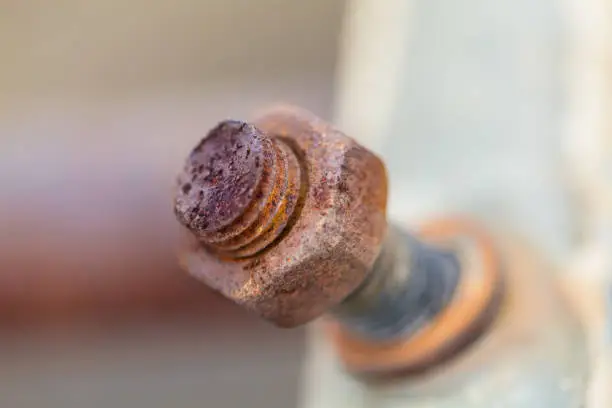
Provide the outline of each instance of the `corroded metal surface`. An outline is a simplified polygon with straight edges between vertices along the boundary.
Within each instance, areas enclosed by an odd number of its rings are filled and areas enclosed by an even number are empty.
[[[207,233],[220,230],[229,225],[245,212],[252,201],[264,177],[264,162],[271,159],[272,142],[257,129],[245,123],[236,121],[227,121],[221,123],[208,134],[194,149],[188,159],[183,172],[179,177],[180,191],[176,198],[175,212],[182,223],[198,236],[205,237]]]
[[[416,334],[444,310],[455,295],[461,276],[461,262],[456,251],[451,248],[429,245],[390,223],[381,252],[374,265],[372,271],[360,287],[329,313],[340,324],[343,330],[357,337],[373,342],[387,344],[399,339],[404,340]]]
[[[359,286],[370,270],[380,250],[386,230],[387,181],[385,168],[380,159],[350,138],[310,113],[291,107],[279,107],[261,115],[251,125],[238,122],[224,122],[201,142],[188,159],[177,188],[175,208],[179,221],[186,227],[185,242],[180,261],[189,272],[226,296],[280,326],[290,327],[302,324],[320,315],[338,303]],[[257,157],[261,166],[255,166]],[[252,154],[247,157],[249,146]]]
[[[224,121],[216,127],[198,144],[189,157],[183,171],[178,178],[178,188],[175,204],[175,213],[179,221],[193,233],[211,251],[222,257],[235,259],[252,257],[271,245],[280,235],[292,218],[299,216],[298,202],[303,196],[300,192],[300,166],[294,153],[281,140],[269,138],[253,125],[237,121]]]
[[[426,225],[421,231],[420,235],[425,241],[442,248],[454,248],[461,264],[461,277],[458,286],[449,302],[444,309],[424,320],[418,331],[405,336],[384,341],[375,341],[352,333],[333,320],[329,325],[329,332],[341,359],[351,373],[369,380],[377,380],[422,373],[438,367],[463,351],[486,331],[497,316],[504,292],[501,260],[491,238],[475,223],[454,219],[441,219]]]

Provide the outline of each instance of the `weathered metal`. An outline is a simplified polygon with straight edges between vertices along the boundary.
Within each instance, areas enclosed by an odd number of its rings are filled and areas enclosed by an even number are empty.
[[[418,374],[437,368],[464,350],[487,331],[496,318],[505,293],[502,263],[494,243],[487,233],[475,223],[457,218],[433,220],[417,234],[425,243],[415,242],[414,238],[407,240],[396,234],[389,246],[399,247],[395,252],[401,252],[402,248],[413,252],[412,258],[425,258],[419,265],[404,256],[394,255],[391,267],[372,272],[389,281],[396,277],[393,287],[378,290],[371,294],[361,295],[366,299],[375,299],[418,285],[413,279],[397,280],[398,270],[407,269],[414,275],[427,274],[430,279],[437,277],[437,282],[420,290],[421,304],[411,305],[398,298],[385,312],[392,316],[378,317],[377,325],[389,322],[397,307],[401,307],[404,331],[402,335],[385,338],[374,338],[347,330],[342,321],[331,320],[328,324],[328,333],[344,366],[353,374],[369,381]],[[431,300],[443,303],[431,310]],[[361,313],[367,317],[370,311]],[[413,315],[418,319],[408,320]],[[348,307],[344,302],[340,307]]]
[[[305,323],[323,314],[331,318],[330,331],[340,357],[350,372],[361,377],[380,378],[428,369],[456,354],[482,333],[494,319],[502,292],[500,265],[487,235],[472,224],[455,220],[441,220],[419,234],[432,242],[425,242],[395,227],[388,228],[385,215],[387,183],[384,165],[376,156],[325,122],[302,110],[285,107],[273,109],[250,123],[230,120],[220,123],[194,148],[178,178],[174,212],[186,231],[181,261],[189,272],[232,300],[280,326],[290,327]]]
[[[290,222],[300,198],[301,172],[296,156],[284,142],[265,136],[259,129],[245,122],[233,121],[224,121],[216,127],[198,144],[189,157],[182,173],[178,178],[179,190],[176,197],[175,212],[178,218],[198,239],[219,256],[234,259],[253,257],[271,245]]]
[[[189,272],[232,300],[280,326],[291,327],[311,321],[339,303],[357,288],[369,273],[381,249],[387,228],[386,219],[387,183],[385,167],[379,158],[331,125],[305,111],[292,107],[279,107],[261,115],[250,124],[233,121],[223,122],[196,146],[178,180],[174,212],[187,231],[180,261]]]
[[[371,272],[360,287],[329,313],[332,318],[341,323],[343,331],[352,337],[358,337],[370,343],[385,344],[412,336],[445,308],[454,297],[461,275],[461,260],[455,248],[434,247],[417,239],[394,225],[390,225],[382,250]]]

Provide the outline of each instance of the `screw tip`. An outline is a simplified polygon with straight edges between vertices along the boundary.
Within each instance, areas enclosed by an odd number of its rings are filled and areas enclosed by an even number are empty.
[[[175,195],[175,213],[179,222],[197,235],[219,230],[229,225],[244,212],[252,200],[263,173],[265,135],[255,127],[245,122],[234,120],[228,120],[220,123],[208,133],[192,151],[187,159],[183,171],[179,174]]]

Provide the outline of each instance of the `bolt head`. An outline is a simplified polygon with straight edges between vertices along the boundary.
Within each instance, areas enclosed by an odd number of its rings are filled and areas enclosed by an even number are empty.
[[[339,303],[358,287],[370,271],[380,250],[386,230],[387,177],[384,165],[378,157],[329,124],[301,109],[290,107],[279,107],[262,114],[252,124],[270,137],[280,138],[296,153],[302,168],[301,197],[295,220],[272,246],[255,257],[237,260],[221,259],[206,248],[195,235],[187,231],[180,262],[188,272],[235,302],[282,327],[293,327],[314,319]]]

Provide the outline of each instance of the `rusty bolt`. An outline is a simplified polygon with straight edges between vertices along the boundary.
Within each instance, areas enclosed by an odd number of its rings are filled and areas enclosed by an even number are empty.
[[[192,152],[180,177],[180,191],[176,198],[176,213],[181,223],[191,230],[211,251],[222,257],[237,259],[252,257],[268,247],[286,227],[296,207],[300,194],[300,167],[296,157],[286,144],[270,139],[254,126],[244,122],[234,121],[225,121],[212,130]]]
[[[181,261],[188,272],[232,300],[282,327],[293,327],[314,319],[342,301],[363,282],[379,254],[386,230],[387,181],[385,168],[380,159],[349,137],[310,113],[291,107],[280,107],[260,116],[251,123],[230,120],[220,123],[192,150],[179,177],[175,200],[175,215],[186,231]]]

